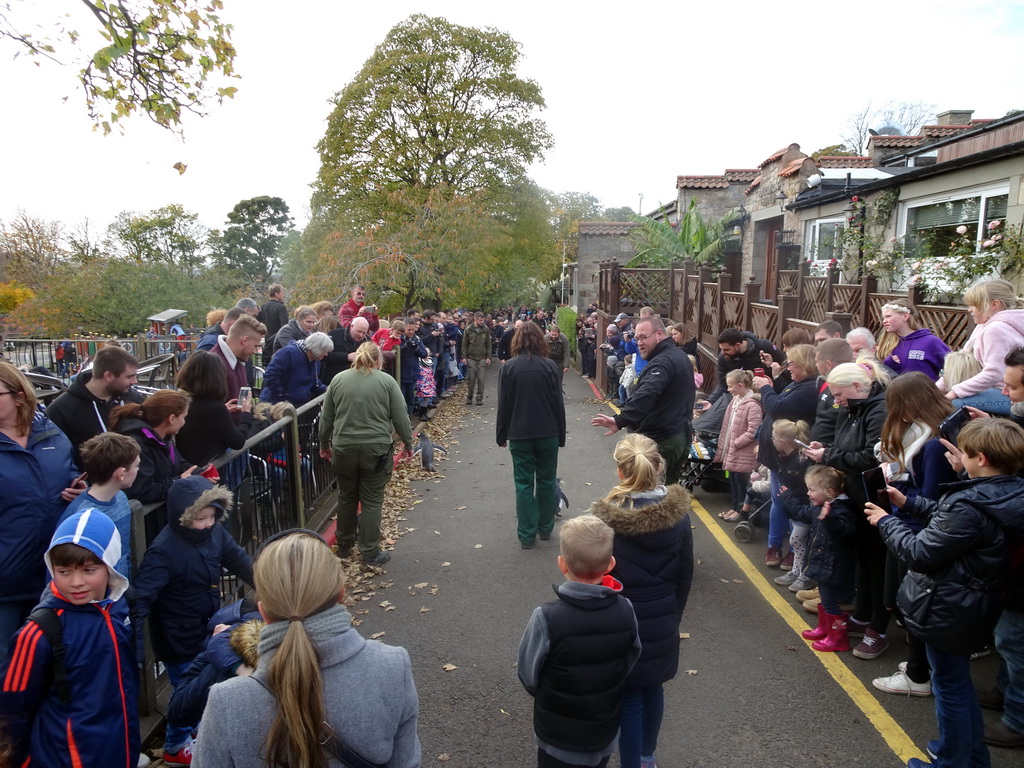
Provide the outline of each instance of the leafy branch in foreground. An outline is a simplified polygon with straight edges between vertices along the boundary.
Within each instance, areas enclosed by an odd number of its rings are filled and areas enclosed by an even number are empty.
[[[224,7],[221,0],[79,0],[96,20],[96,29],[106,44],[93,53],[79,74],[89,116],[97,127],[109,134],[114,124],[140,110],[161,127],[178,131],[184,111],[204,116],[206,102],[211,95],[208,80],[218,75],[234,79],[235,49],[230,41],[231,25],[224,23],[217,14]],[[13,20],[12,3],[6,3],[0,11],[0,36],[17,44],[22,52],[60,62],[57,45],[46,36],[37,36]],[[57,34],[63,42],[76,48],[81,36],[79,31],[58,25]],[[232,98],[237,90],[233,85],[215,88],[216,99]]]

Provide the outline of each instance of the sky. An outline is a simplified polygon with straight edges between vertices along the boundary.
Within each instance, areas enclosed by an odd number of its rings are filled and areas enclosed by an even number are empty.
[[[775,150],[796,141],[807,152],[840,142],[850,116],[868,104],[902,101],[933,103],[938,111],[973,108],[975,118],[995,118],[1024,105],[1024,0],[934,0],[925,5],[907,0],[891,0],[883,8],[822,0],[771,2],[648,4],[525,0],[503,4],[461,0],[354,2],[319,0],[224,0],[223,18],[234,25],[238,93],[234,100],[210,104],[208,117],[184,117],[184,140],[138,116],[124,122],[124,133],[93,133],[72,67],[13,58],[14,44],[0,39],[0,89],[4,119],[0,120],[0,222],[23,212],[70,226],[86,221],[100,232],[122,211],[145,212],[173,203],[182,204],[210,228],[223,228],[227,214],[239,200],[264,195],[283,197],[300,227],[307,222],[310,187],[320,165],[315,146],[324,134],[331,96],[347,85],[391,28],[415,12],[444,17],[455,24],[504,30],[523,46],[519,75],[539,82],[547,107],[541,113],[556,143],[530,174],[546,190],[588,192],[610,207],[627,206],[647,212],[674,199],[677,175],[720,174],[727,168],[755,168]],[[82,30],[89,25],[77,0],[13,0],[14,7],[36,15],[62,8]],[[188,165],[182,176],[173,167],[177,161]]]

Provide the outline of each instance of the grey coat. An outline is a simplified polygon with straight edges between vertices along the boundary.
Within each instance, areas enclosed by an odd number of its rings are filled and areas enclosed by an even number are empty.
[[[319,644],[328,719],[336,735],[368,761],[390,768],[414,768],[420,766],[421,750],[417,734],[418,700],[409,657],[405,649],[365,640],[355,629],[349,628]],[[195,768],[226,768],[230,766],[264,766],[261,747],[274,719],[276,703],[272,694],[257,681],[246,677],[236,677],[211,688],[192,763]],[[276,649],[265,652],[254,675],[264,679]],[[342,766],[341,762],[331,757],[328,761],[329,766]]]

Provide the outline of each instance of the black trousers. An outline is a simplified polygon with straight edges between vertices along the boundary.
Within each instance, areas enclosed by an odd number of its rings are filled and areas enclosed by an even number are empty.
[[[542,749],[538,748],[538,768],[582,768],[578,765],[564,762],[545,753]],[[610,760],[610,756],[606,756],[602,761],[597,764],[594,768],[606,768]]]

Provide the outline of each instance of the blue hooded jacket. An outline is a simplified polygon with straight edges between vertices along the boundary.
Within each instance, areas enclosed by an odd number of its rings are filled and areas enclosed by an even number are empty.
[[[221,606],[220,581],[223,567],[249,585],[253,584],[252,560],[222,525],[232,502],[231,492],[201,476],[192,476],[174,481],[168,493],[168,524],[158,535],[146,552],[136,578],[138,620],[149,616],[153,649],[159,659],[174,663],[190,661],[202,651],[207,637],[207,623]],[[208,506],[214,506],[216,524],[205,530],[197,530],[186,525]]]
[[[62,490],[70,485],[77,473],[73,463],[73,451],[70,441],[40,410],[35,415],[29,431],[27,446],[23,449],[17,442],[0,433],[0,488],[5,489],[0,495],[0,578],[0,601],[36,601],[47,583],[43,557],[66,503],[61,497]]]
[[[13,638],[2,672],[3,686],[0,696],[0,716],[5,724],[5,734],[15,742],[11,765],[54,766],[109,766],[113,768],[135,768],[140,750],[137,704],[138,700],[138,680],[128,605],[123,596],[129,582],[112,568],[120,554],[120,537],[113,522],[101,512],[89,508],[60,523],[45,557],[50,570],[50,549],[70,542],[89,550],[106,564],[109,578],[106,599],[81,605],[70,603],[52,581],[40,605],[54,610],[63,626],[64,663],[72,695],[66,705],[53,689],[53,651],[48,638],[34,622],[27,622]]]

